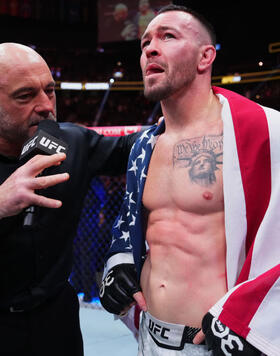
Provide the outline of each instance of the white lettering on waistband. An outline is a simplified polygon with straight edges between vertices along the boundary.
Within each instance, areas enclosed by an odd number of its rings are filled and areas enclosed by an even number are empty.
[[[184,347],[184,343],[188,342],[186,336],[188,334],[195,334],[201,329],[192,328],[184,325],[178,324],[167,323],[163,321],[157,319],[147,312],[143,313],[143,319],[146,326],[152,338],[157,345],[164,348],[178,350],[182,350]]]

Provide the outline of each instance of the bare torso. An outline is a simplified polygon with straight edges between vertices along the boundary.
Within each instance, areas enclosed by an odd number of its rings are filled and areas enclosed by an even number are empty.
[[[141,275],[141,286],[146,300],[148,311],[157,318],[168,322],[200,327],[203,316],[216,301],[226,292],[224,211],[222,180],[222,159],[223,145],[222,126],[209,129],[202,137],[196,134],[179,136],[164,133],[158,140],[151,159],[143,196],[143,200],[146,216],[146,239],[149,246],[149,251]]]

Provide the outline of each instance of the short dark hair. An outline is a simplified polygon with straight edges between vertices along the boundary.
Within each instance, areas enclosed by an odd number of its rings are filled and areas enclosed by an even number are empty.
[[[213,26],[212,25],[204,16],[192,9],[184,6],[171,4],[163,7],[158,11],[157,15],[170,11],[180,11],[185,12],[190,14],[202,24],[207,31],[211,39],[212,45],[216,46],[216,34]]]

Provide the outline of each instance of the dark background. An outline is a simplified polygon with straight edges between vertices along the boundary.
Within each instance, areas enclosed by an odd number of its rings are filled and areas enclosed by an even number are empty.
[[[88,0],[0,0],[0,42],[13,41],[51,49],[71,51],[75,49],[100,53],[96,51],[103,44],[98,44],[98,1]],[[173,3],[189,6],[202,13],[215,26],[218,41],[221,45],[216,64],[217,72],[225,72],[231,69],[253,69],[259,60],[266,60],[265,66],[276,66],[275,56],[268,53],[268,43],[280,41],[280,29],[279,12],[275,1],[256,2],[252,1],[204,1],[200,0],[188,1],[177,0]],[[138,61],[139,43],[110,43],[102,46],[107,53],[113,53],[117,55],[125,52],[132,58],[132,51]],[[11,14],[11,4],[16,3],[13,8],[15,16],[5,14],[5,4]],[[122,2],[130,3],[126,0]]]
[[[116,81],[142,81],[139,63],[140,51],[140,40],[117,42],[98,43],[98,1],[90,0],[0,0],[0,42],[17,42],[34,47],[46,60],[52,71],[55,81],[108,81],[116,71],[121,71],[124,76]],[[213,25],[217,34],[217,42],[221,45],[213,69],[213,76],[241,73],[252,73],[280,69],[280,53],[269,53],[268,49],[269,43],[280,42],[280,27],[279,14],[276,1],[255,2],[251,1],[216,1],[194,0],[186,1],[174,0],[175,4],[188,6],[204,15]],[[111,92],[102,112],[98,125],[120,125],[149,124],[157,119],[160,114],[160,110],[154,113],[156,103],[149,103],[143,96],[143,91],[119,91]],[[77,122],[87,125],[93,125],[102,102],[104,92],[67,91],[57,90],[59,120]],[[261,82],[241,83],[225,86],[229,89],[236,91],[264,105],[280,110],[280,79],[266,80]],[[119,0],[127,5],[132,4],[129,0]],[[100,0],[103,4],[116,0]],[[263,61],[263,67],[258,66],[259,61]]]

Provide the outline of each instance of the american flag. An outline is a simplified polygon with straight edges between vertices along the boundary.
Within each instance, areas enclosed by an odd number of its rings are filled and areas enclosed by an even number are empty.
[[[126,190],[123,203],[119,214],[112,228],[112,241],[108,256],[108,258],[114,254],[126,252],[134,253],[134,260],[139,275],[140,273],[146,250],[142,235],[141,218],[140,216],[143,208],[142,203],[142,195],[146,178],[151,155],[158,137],[165,129],[165,124],[163,120],[158,126],[154,125],[149,129],[143,132],[132,148],[128,163],[126,185]],[[135,245],[141,248],[135,247]]]

